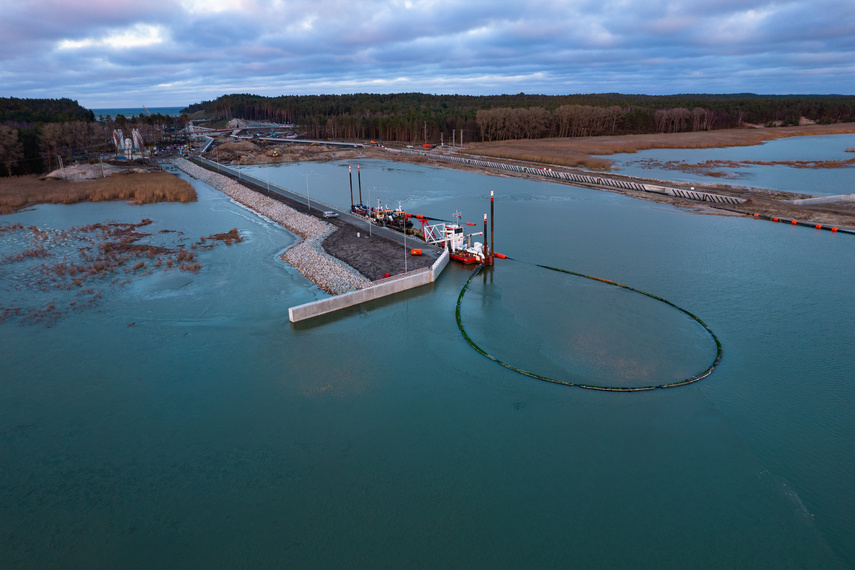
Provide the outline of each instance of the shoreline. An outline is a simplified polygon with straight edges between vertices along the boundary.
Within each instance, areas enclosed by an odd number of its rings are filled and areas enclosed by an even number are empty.
[[[298,236],[298,242],[281,254],[280,258],[293,267],[304,277],[329,294],[336,295],[359,290],[369,285],[371,281],[345,262],[326,253],[321,245],[324,240],[336,230],[335,226],[309,215],[301,213],[282,203],[252,190],[227,177],[210,171],[181,158],[176,158],[168,162],[187,174],[211,186],[256,213],[272,220]]]
[[[766,140],[799,136],[818,136],[855,133],[855,123],[841,125],[734,129],[723,131],[645,135],[626,135],[622,137],[593,137],[560,140],[546,139],[507,141],[500,143],[473,143],[452,153],[444,147],[413,155],[402,154],[397,148],[387,150],[377,147],[342,149],[321,144],[317,146],[278,143],[258,145],[249,141],[253,148],[227,153],[219,150],[219,158],[227,165],[273,164],[297,162],[366,159],[388,160],[460,170],[493,176],[512,177],[541,181],[546,179],[536,175],[464,164],[441,159],[446,154],[479,160],[498,160],[492,156],[478,154],[483,145],[515,145],[521,155],[515,158],[503,157],[501,162],[536,168],[546,167],[575,174],[601,176],[623,181],[666,186],[675,188],[729,196],[745,200],[744,204],[725,208],[706,202],[627,189],[601,186],[591,186],[552,179],[548,181],[619,193],[638,199],[672,205],[703,215],[743,215],[749,217],[758,214],[850,229],[855,228],[855,202],[845,201],[817,204],[796,204],[788,201],[806,198],[807,194],[731,185],[716,181],[691,183],[594,171],[580,167],[566,166],[566,159],[555,162],[523,159],[532,158],[538,145],[559,143],[563,147],[609,143],[627,144],[630,140],[634,146],[644,137],[656,143],[656,147],[679,148],[717,148],[723,146],[743,146],[761,143]],[[233,142],[229,137],[218,137],[219,144]],[[209,151],[205,156],[214,160],[216,151]],[[556,158],[552,156],[537,156],[538,159]],[[272,156],[275,148],[279,155]]]

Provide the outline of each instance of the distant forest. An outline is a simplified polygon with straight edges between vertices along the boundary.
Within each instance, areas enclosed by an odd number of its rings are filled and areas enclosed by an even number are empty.
[[[234,118],[292,124],[308,137],[319,138],[439,143],[484,141],[693,131],[734,128],[747,123],[771,126],[797,125],[801,117],[823,124],[855,121],[855,96],[829,95],[799,95],[777,96],[745,94],[719,95],[678,95],[662,96],[603,94],[554,96],[521,94],[488,96],[406,94],[368,94],[263,97],[249,94],[233,94],[189,106],[184,112],[218,121]],[[71,99],[34,99],[0,98],[0,176],[48,172],[59,167],[59,161],[89,160],[110,149],[112,130],[140,128],[146,143],[157,145],[167,140],[172,129],[178,130],[187,122],[187,114],[178,117],[155,115],[100,117]]]
[[[94,112],[69,99],[34,99],[0,98],[0,176],[46,173],[59,167],[60,156],[66,165],[75,160],[89,160],[112,148],[112,130],[126,128],[124,136],[130,136],[130,129],[139,128],[146,142],[157,144],[163,139],[165,130],[171,127],[180,128],[187,118],[158,115],[131,117],[118,116],[114,119],[102,117],[97,121]]]
[[[855,121],[855,96],[827,95],[796,95],[776,96],[747,94],[707,95],[699,94],[662,96],[605,94],[551,96],[526,94],[487,96],[406,94],[368,94],[265,97],[247,94],[224,95],[214,100],[191,105],[185,111],[194,116],[202,115],[215,121],[236,118],[294,124],[311,138],[370,139],[405,142],[451,142],[454,136],[458,141],[462,129],[465,142],[554,137],[564,137],[677,132],[734,128],[747,123],[774,126],[798,125],[801,117],[823,124]]]

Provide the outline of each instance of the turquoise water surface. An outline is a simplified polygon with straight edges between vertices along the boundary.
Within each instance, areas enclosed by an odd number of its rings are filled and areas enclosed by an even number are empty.
[[[141,229],[168,243],[238,228],[245,241],[198,252],[199,273],[160,270],[96,284],[103,296],[89,310],[66,310],[76,291],[38,291],[10,256],[30,246],[24,229],[0,235],[0,306],[37,307],[52,303],[64,313],[52,326],[24,325],[12,317],[0,326],[0,566],[5,567],[699,567],[855,567],[855,468],[853,399],[855,238],[741,217],[704,216],[624,196],[569,186],[383,161],[362,161],[363,191],[391,205],[448,220],[457,209],[466,221],[481,222],[491,189],[496,192],[496,249],[511,257],[474,279],[461,305],[461,317],[470,335],[492,354],[539,373],[597,382],[658,383],[696,373],[710,364],[716,346],[702,329],[683,314],[639,294],[537,267],[542,264],[606,278],[661,296],[703,319],[723,343],[724,359],[711,377],[686,387],[628,394],[596,392],[544,383],[503,368],[472,350],[459,333],[454,306],[471,270],[451,264],[433,285],[299,325],[288,322],[287,308],[325,295],[277,258],[296,238],[197,181],[198,203],[132,206],[122,203],[43,206],[0,218],[0,223],[58,229],[105,221],[154,223]],[[333,161],[246,170],[302,193],[308,180],[311,199],[346,208],[349,198],[347,163]]]

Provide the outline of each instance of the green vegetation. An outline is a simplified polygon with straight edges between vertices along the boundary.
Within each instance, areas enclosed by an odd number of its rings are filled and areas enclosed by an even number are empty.
[[[159,145],[184,126],[189,116],[204,117],[222,127],[231,118],[294,124],[309,138],[378,140],[412,143],[471,142],[611,135],[690,132],[729,129],[748,123],[769,126],[797,125],[802,117],[820,124],[855,122],[855,96],[831,95],[798,95],[776,96],[745,94],[717,95],[694,94],[661,96],[608,94],[587,94],[554,96],[525,94],[484,96],[436,95],[405,93],[261,97],[249,94],[224,95],[214,100],[191,105],[181,117],[141,114],[136,117],[101,117],[97,122],[91,111],[70,100],[0,98],[0,172],[2,176],[41,173],[57,168],[60,156],[66,164],[76,160],[89,160],[99,152],[109,150],[112,130],[139,128],[148,144]]]
[[[39,123],[61,123],[77,121],[91,122],[95,120],[93,112],[81,106],[75,101],[66,98],[60,99],[34,99],[0,98],[0,124],[13,124],[17,126],[24,126]]]
[[[823,124],[855,121],[855,96],[827,95],[798,95],[776,96],[746,94],[716,95],[695,94],[662,96],[605,94],[553,96],[528,94],[484,96],[405,94],[367,94],[263,97],[249,94],[225,95],[214,100],[191,105],[186,111],[216,121],[234,118],[295,124],[311,138],[362,139],[408,142],[439,142],[441,135],[447,143],[463,132],[464,142],[478,141],[691,131],[735,128],[745,123],[773,126],[797,125],[801,117]]]

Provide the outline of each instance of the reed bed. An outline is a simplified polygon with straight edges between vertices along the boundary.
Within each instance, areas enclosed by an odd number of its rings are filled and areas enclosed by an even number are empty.
[[[135,173],[77,181],[42,179],[32,176],[25,176],[0,179],[0,214],[8,214],[25,207],[43,203],[56,203],[69,204],[88,201],[128,200],[133,204],[146,204],[160,202],[191,202],[197,199],[195,190],[188,182],[168,173],[162,172]]]

